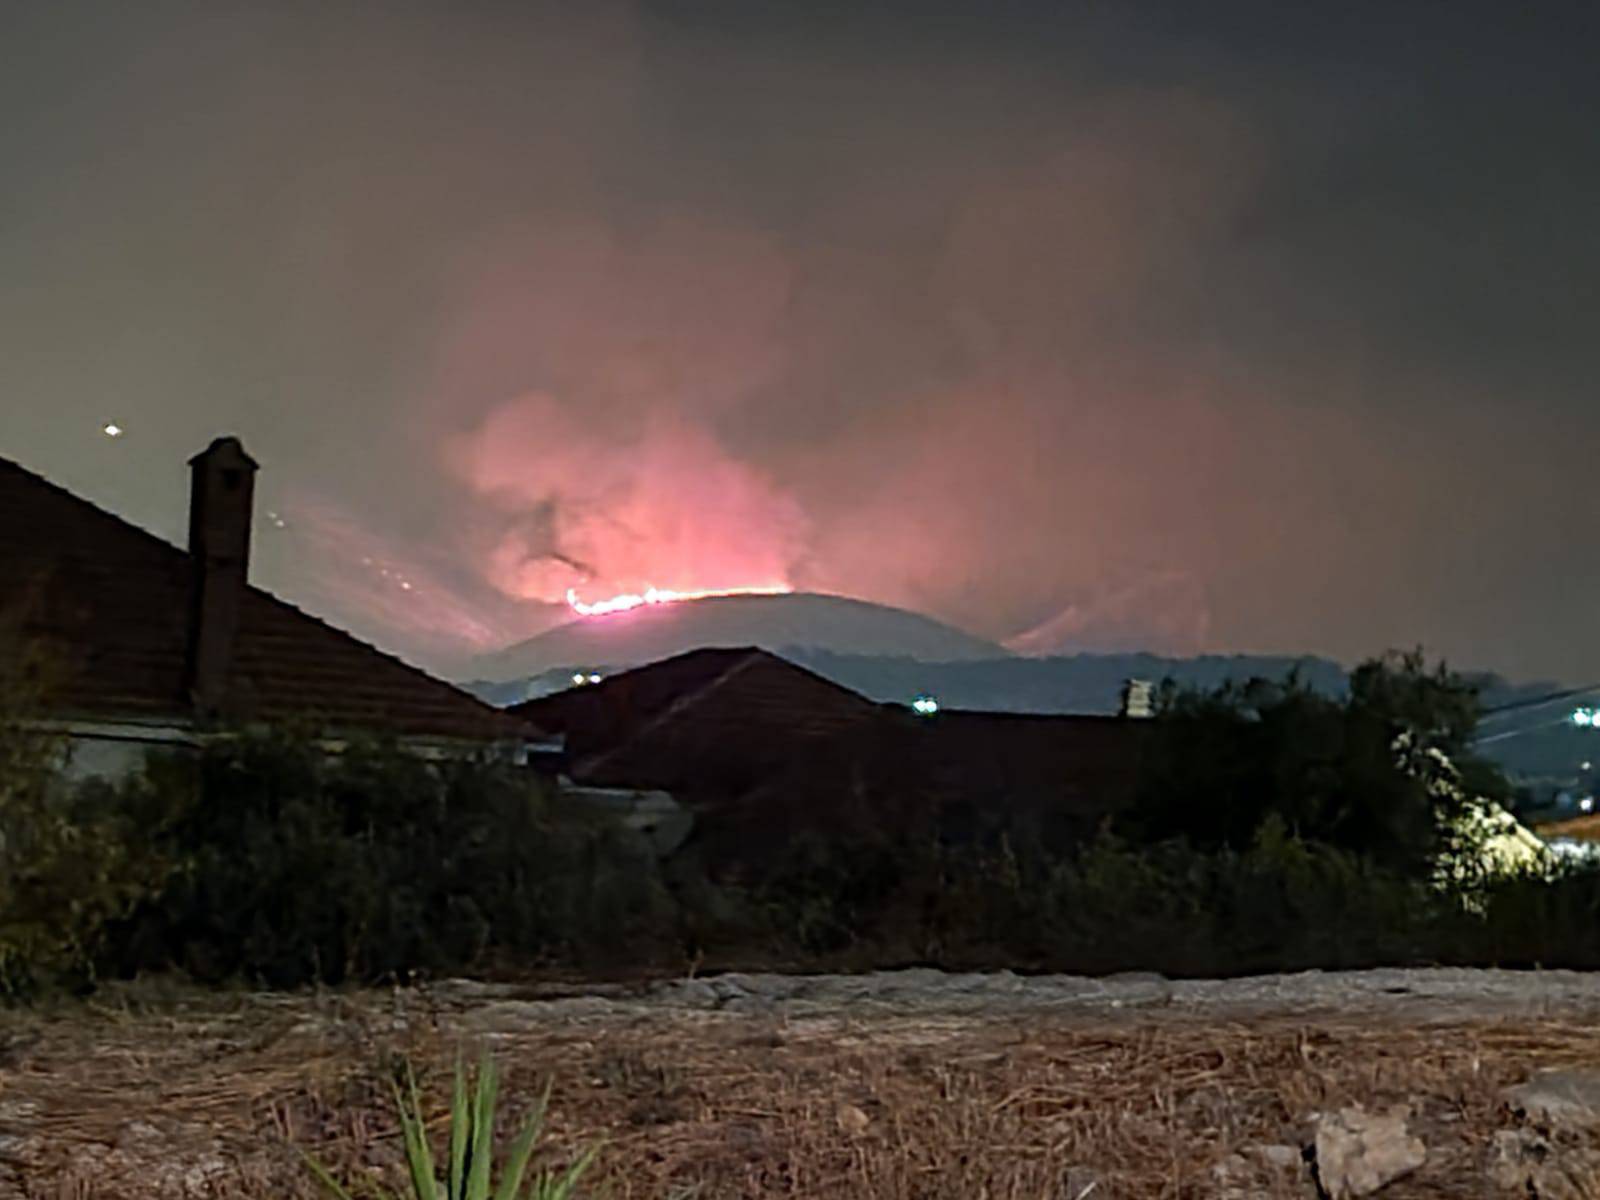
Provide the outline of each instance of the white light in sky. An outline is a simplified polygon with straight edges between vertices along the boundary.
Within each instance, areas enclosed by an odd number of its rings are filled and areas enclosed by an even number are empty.
[[[111,438],[117,438],[123,435],[124,431],[122,427],[114,422],[109,422],[102,427],[102,432],[107,436]]]

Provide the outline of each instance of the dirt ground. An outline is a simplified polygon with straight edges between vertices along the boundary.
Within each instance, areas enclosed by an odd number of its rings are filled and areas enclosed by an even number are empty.
[[[6,1015],[0,1051],[0,1195],[36,1198],[315,1197],[300,1151],[311,1152],[349,1180],[384,1173],[397,1185],[398,1141],[387,1090],[398,1060],[413,1064],[432,1109],[442,1115],[452,1061],[488,1050],[502,1063],[507,1127],[552,1083],[546,1162],[556,1165],[597,1140],[602,1147],[589,1196],[683,1198],[797,1196],[1050,1198],[1315,1196],[1303,1155],[1317,1114],[1358,1102],[1372,1110],[1403,1103],[1428,1155],[1421,1168],[1383,1189],[1391,1197],[1516,1195],[1491,1179],[1498,1135],[1522,1128],[1503,1092],[1545,1067],[1600,1067],[1600,976],[1439,970],[1297,975],[1222,982],[1171,982],[1147,975],[1102,980],[901,972],[859,976],[734,976],[629,985],[447,983],[407,990],[283,995],[203,992],[150,985],[105,991],[93,1003]],[[1545,1132],[1549,1150],[1587,1163],[1600,1145],[1573,1131]]]

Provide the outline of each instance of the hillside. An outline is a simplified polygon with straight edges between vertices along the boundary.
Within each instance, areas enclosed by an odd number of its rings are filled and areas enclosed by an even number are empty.
[[[1004,648],[914,612],[842,597],[798,592],[790,595],[714,597],[580,618],[476,661],[469,672],[477,681],[503,683],[560,670],[618,670],[658,660],[695,648],[715,646],[755,646],[794,657],[796,651],[816,651],[839,655],[878,655],[944,662],[1007,658]]]

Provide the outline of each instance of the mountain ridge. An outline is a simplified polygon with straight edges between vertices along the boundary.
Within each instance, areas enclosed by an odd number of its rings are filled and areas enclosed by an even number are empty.
[[[781,595],[712,597],[646,606],[599,616],[579,617],[504,649],[475,659],[468,670],[483,682],[503,683],[556,670],[621,670],[705,646],[755,646],[777,652],[799,648],[839,654],[886,654],[936,661],[968,661],[1009,657],[1009,652],[1001,646],[918,613],[848,597],[802,592]]]

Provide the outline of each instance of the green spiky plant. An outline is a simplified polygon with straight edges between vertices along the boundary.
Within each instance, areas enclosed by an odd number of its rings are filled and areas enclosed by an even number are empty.
[[[592,1163],[597,1150],[590,1148],[563,1172],[540,1171],[529,1177],[527,1173],[535,1144],[541,1134],[549,1096],[549,1085],[506,1156],[498,1186],[492,1184],[494,1116],[499,1080],[493,1063],[486,1054],[472,1084],[459,1060],[455,1071],[450,1124],[448,1172],[443,1184],[439,1181],[426,1133],[426,1118],[410,1067],[406,1068],[407,1097],[395,1083],[394,1091],[414,1200],[572,1200],[579,1180]],[[307,1162],[314,1173],[337,1200],[355,1199],[321,1164],[307,1155]],[[399,1199],[379,1189],[376,1194],[389,1200]]]

